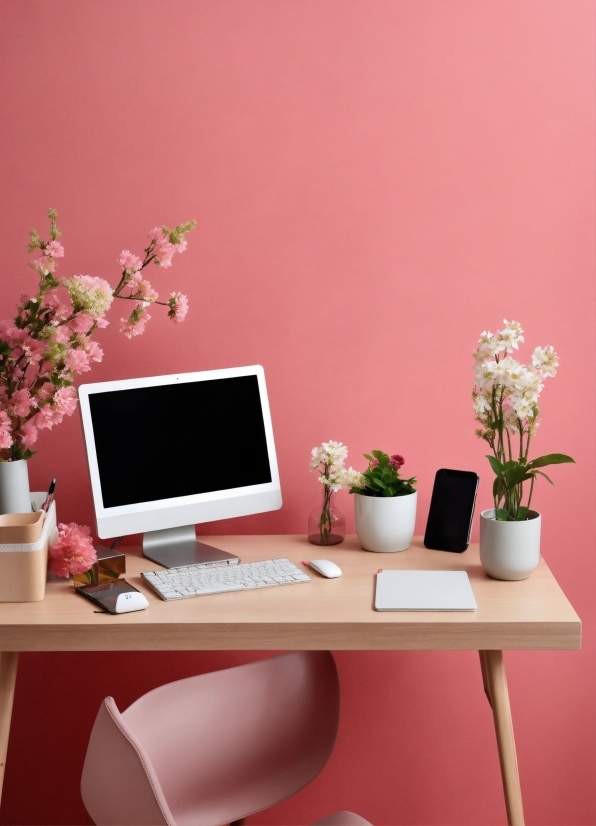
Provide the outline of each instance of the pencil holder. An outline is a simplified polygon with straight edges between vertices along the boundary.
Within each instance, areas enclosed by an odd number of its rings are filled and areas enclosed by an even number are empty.
[[[56,505],[55,501],[50,504],[47,514],[41,512],[5,515],[0,520],[0,602],[28,602],[39,601],[44,599],[49,547],[57,538],[56,517]],[[46,493],[31,494],[33,501],[44,501]]]

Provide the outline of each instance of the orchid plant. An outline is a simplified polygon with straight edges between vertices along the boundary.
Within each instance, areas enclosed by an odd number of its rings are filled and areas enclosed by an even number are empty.
[[[130,314],[121,320],[120,331],[128,338],[140,335],[150,317],[148,309],[153,303],[167,307],[167,316],[175,322],[183,322],[188,310],[187,297],[173,291],[166,301],[160,301],[158,294],[144,276],[144,269],[152,263],[163,268],[170,267],[175,253],[186,250],[185,234],[196,226],[193,220],[171,230],[164,226],[152,230],[142,257],[125,249],[118,258],[121,275],[115,289],[103,278],[86,275],[77,275],[60,279],[55,274],[58,259],[64,257],[64,248],[58,240],[60,233],[56,225],[57,213],[50,209],[49,239],[44,241],[34,229],[30,233],[29,252],[39,252],[39,257],[29,263],[39,278],[37,292],[33,297],[22,296],[15,318],[0,321],[0,462],[30,458],[39,430],[51,428],[76,409],[78,395],[73,385],[76,375],[90,370],[92,363],[102,361],[103,351],[92,335],[109,324],[106,315],[115,298],[134,303]]]
[[[497,521],[522,521],[528,518],[536,477],[540,475],[553,485],[553,481],[540,469],[549,465],[574,462],[569,455],[555,453],[529,460],[530,442],[538,427],[540,414],[538,402],[545,378],[555,376],[558,365],[558,357],[552,346],[535,348],[530,364],[520,364],[511,355],[524,340],[523,331],[519,323],[504,320],[505,328],[498,333],[482,332],[475,353],[475,382],[472,395],[475,415],[482,428],[476,430],[476,435],[488,443],[493,453],[487,457],[496,476],[493,486],[494,507]],[[524,485],[530,483],[527,501],[523,505]]]

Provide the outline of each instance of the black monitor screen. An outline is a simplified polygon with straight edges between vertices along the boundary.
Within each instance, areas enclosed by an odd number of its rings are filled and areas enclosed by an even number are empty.
[[[103,503],[108,508],[268,483],[272,481],[258,380],[255,375],[172,384],[90,394],[89,399]]]

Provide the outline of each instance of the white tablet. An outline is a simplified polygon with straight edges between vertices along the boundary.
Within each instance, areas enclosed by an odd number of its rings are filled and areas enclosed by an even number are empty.
[[[382,570],[376,576],[375,611],[475,611],[477,606],[467,573],[463,571],[446,571]]]

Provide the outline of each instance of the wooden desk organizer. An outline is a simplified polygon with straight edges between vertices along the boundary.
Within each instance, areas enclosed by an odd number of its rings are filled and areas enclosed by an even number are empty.
[[[43,600],[45,593],[49,548],[57,536],[56,519],[56,505],[53,501],[47,514],[40,512],[25,514],[11,514],[0,517],[0,602],[30,602]]]

